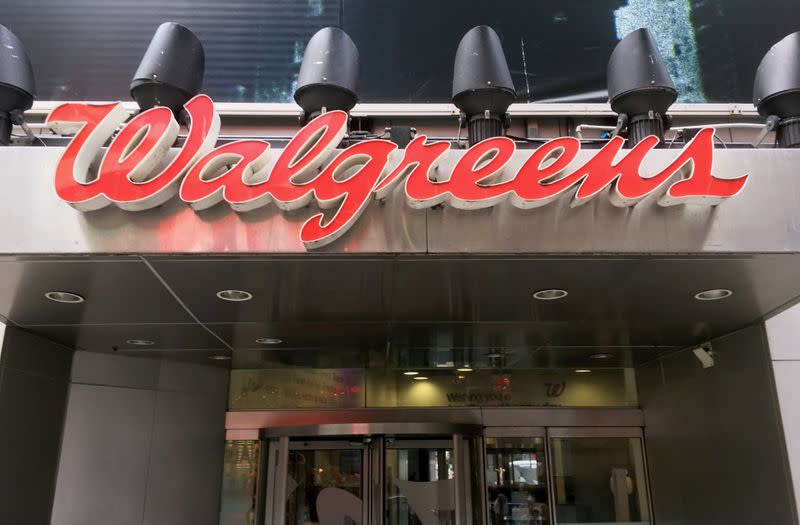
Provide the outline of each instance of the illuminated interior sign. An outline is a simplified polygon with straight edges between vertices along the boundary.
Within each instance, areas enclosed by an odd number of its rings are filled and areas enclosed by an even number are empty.
[[[568,137],[553,139],[535,150],[512,177],[502,174],[517,150],[513,140],[496,136],[472,146],[447,170],[440,167],[451,145],[447,142],[430,142],[420,135],[396,155],[397,145],[385,140],[364,140],[337,151],[347,131],[347,114],[338,110],[324,113],[304,126],[272,160],[269,142],[258,140],[239,140],[215,147],[221,124],[210,98],[199,94],[184,106],[190,121],[188,135],[174,157],[168,155],[180,129],[170,109],[158,107],[140,113],[125,124],[110,143],[97,168],[92,168],[104,144],[130,116],[120,103],[101,105],[66,103],[51,111],[46,123],[57,133],[75,134],[56,167],[55,188],[59,197],[80,211],[92,211],[112,204],[126,210],[141,211],[156,207],[177,195],[197,211],[225,202],[241,213],[273,203],[283,210],[294,210],[315,202],[320,209],[332,209],[326,217],[321,211],[307,220],[300,230],[301,240],[308,249],[327,245],[349,230],[373,198],[384,199],[398,184],[402,184],[409,207],[426,208],[442,204],[465,210],[488,208],[506,200],[519,209],[541,207],[571,192],[574,207],[605,193],[614,206],[628,207],[657,192],[660,206],[683,204],[715,205],[743,190],[748,175],[723,179],[712,176],[714,129],[702,129],[661,172],[647,177],[640,173],[644,158],[659,142],[651,135],[631,149],[623,150],[624,140],[615,136],[584,163],[572,166],[581,148],[579,139]]]

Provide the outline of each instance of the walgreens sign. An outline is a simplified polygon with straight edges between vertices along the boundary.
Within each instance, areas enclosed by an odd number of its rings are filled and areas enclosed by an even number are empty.
[[[544,206],[570,192],[573,206],[578,206],[602,194],[618,207],[632,206],[647,196],[658,192],[660,206],[683,204],[715,205],[741,191],[748,176],[722,179],[712,176],[714,129],[702,129],[661,172],[645,177],[640,172],[644,159],[658,143],[657,137],[649,137],[630,150],[623,150],[624,140],[615,136],[584,163],[572,166],[581,148],[579,140],[569,137],[553,139],[535,150],[513,176],[503,172],[516,152],[515,142],[505,137],[490,138],[469,148],[450,170],[439,169],[451,145],[447,142],[428,142],[425,136],[417,136],[400,155],[392,155],[398,146],[386,140],[363,140],[341,150],[336,149],[346,134],[348,116],[339,110],[325,113],[305,125],[278,154],[273,156],[268,142],[260,140],[238,140],[215,148],[221,124],[210,97],[198,95],[184,106],[190,120],[188,134],[176,156],[166,160],[180,128],[169,108],[157,107],[140,113],[124,125],[111,142],[95,169],[103,145],[130,116],[120,103],[101,105],[66,103],[51,111],[46,123],[57,133],[75,135],[57,165],[54,185],[59,197],[79,210],[90,211],[113,205],[129,211],[145,211],[177,196],[197,211],[224,203],[240,213],[273,204],[286,212],[313,204],[331,212],[315,214],[303,224],[300,235],[306,248],[320,247],[335,241],[356,222],[371,200],[384,198],[401,183],[409,206],[419,209],[442,204],[466,210],[487,208],[507,200],[515,207],[525,209]]]

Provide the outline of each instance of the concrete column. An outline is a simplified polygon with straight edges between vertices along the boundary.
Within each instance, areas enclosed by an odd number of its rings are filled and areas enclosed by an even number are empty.
[[[780,411],[784,433],[785,445],[787,449],[794,490],[795,501],[800,501],[800,409],[800,339],[800,305],[796,305],[766,320],[766,330]]]

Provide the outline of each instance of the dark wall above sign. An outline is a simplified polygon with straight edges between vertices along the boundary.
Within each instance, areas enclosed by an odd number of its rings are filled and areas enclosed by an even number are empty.
[[[381,2],[361,0],[239,0],[234,10],[217,1],[199,0],[165,3],[116,0],[101,7],[92,2],[5,0],[2,21],[26,43],[36,70],[40,100],[127,100],[130,79],[155,29],[166,19],[182,23],[197,33],[207,50],[205,92],[222,102],[290,102],[306,43],[319,28],[338,25],[352,37],[361,54],[361,100],[365,102],[444,102],[450,99],[453,61],[459,40],[473,26],[486,24],[498,31],[518,94],[518,101],[605,102],[605,63],[620,37],[640,27],[651,27],[681,96],[680,102],[749,102],[753,77],[762,55],[779,39],[800,27],[800,11],[795,0],[711,0],[703,2],[688,0],[506,0],[501,3],[472,0]]]

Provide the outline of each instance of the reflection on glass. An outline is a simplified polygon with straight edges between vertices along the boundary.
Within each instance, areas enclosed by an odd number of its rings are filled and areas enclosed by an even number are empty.
[[[236,410],[288,408],[430,407],[501,406],[546,406],[609,407],[638,406],[634,369],[612,368],[594,369],[591,374],[575,374],[573,369],[519,369],[502,371],[480,369],[464,374],[451,369],[421,369],[429,380],[419,381],[405,374],[406,368],[276,368],[272,369],[232,369],[229,390],[229,409]]]
[[[437,444],[436,448],[390,448],[386,450],[386,525],[452,525],[455,521],[455,490],[453,452],[452,448],[440,448]]]
[[[356,408],[365,406],[364,383],[364,369],[337,368],[277,368],[275,369],[236,369],[231,372],[229,387],[229,409],[234,410],[241,410],[275,408]]]
[[[488,486],[489,525],[499,525],[505,523],[516,525],[526,524],[541,525],[549,523],[547,480],[544,438],[486,438],[486,478]]]
[[[361,525],[363,509],[362,478],[362,452],[359,448],[352,450],[291,450],[289,455],[287,491],[289,495],[287,503],[286,525],[308,525],[312,524],[333,525]]]
[[[254,440],[236,441],[226,441],[225,448],[221,498],[220,525],[254,525],[259,458],[259,442]]]
[[[553,438],[552,443],[552,462],[556,512],[556,519],[559,524],[610,523],[650,523],[644,473],[643,458],[640,438]]]

